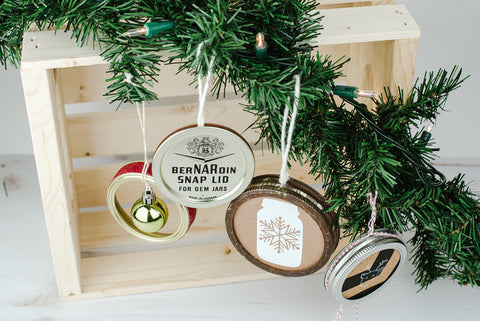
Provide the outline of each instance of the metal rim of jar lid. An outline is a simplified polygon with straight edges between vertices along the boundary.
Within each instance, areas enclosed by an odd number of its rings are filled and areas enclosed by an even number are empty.
[[[315,190],[301,181],[291,178],[287,182],[283,187],[280,183],[278,175],[261,175],[253,178],[252,182],[242,195],[232,201],[227,209],[225,218],[227,233],[234,247],[249,261],[256,266],[268,272],[284,276],[304,276],[314,273],[323,267],[328,261],[331,255],[335,250],[339,240],[339,230],[333,222],[335,217],[334,213],[324,211],[324,205],[319,202],[321,195]],[[303,208],[308,215],[316,222],[324,236],[325,243],[325,247],[321,257],[314,265],[302,270],[282,270],[269,266],[258,259],[245,249],[236,234],[234,224],[234,217],[237,210],[243,203],[251,199],[252,196],[257,196],[259,192],[264,193],[266,197],[270,196],[288,201],[288,202],[297,201],[297,205]],[[298,189],[301,186],[306,186],[305,190]],[[320,215],[316,215],[312,213],[320,213]],[[311,194],[313,190],[316,194]],[[281,191],[281,193],[276,192]]]
[[[152,171],[155,182],[160,191],[170,199],[176,202],[186,206],[198,208],[206,208],[215,207],[226,203],[234,199],[242,193],[248,186],[254,174],[255,165],[255,159],[251,148],[244,138],[233,130],[229,128],[214,124],[206,124],[202,127],[193,125],[182,128],[172,133],[163,140],[158,146],[154,154],[152,165]],[[165,153],[175,146],[176,142],[183,140],[189,137],[198,136],[199,133],[192,135],[192,132],[197,132],[202,131],[204,135],[216,135],[224,138],[226,136],[233,140],[236,146],[243,156],[243,160],[245,164],[245,171],[243,177],[232,191],[217,198],[197,199],[197,200],[183,196],[179,193],[174,192],[170,186],[165,181],[161,172],[161,169]],[[254,166],[248,166],[249,163]]]
[[[407,249],[405,244],[399,236],[394,232],[387,229],[380,229],[375,231],[372,235],[363,235],[360,242],[344,253],[341,253],[350,246],[348,245],[341,251],[335,257],[328,266],[324,281],[324,285],[328,292],[338,301],[343,304],[353,303],[357,303],[371,297],[381,291],[393,279],[394,275],[398,273],[405,261],[407,256]],[[394,270],[381,285],[370,293],[357,299],[347,299],[342,295],[343,285],[349,275],[352,271],[356,267],[371,255],[386,249],[398,250],[400,258]],[[327,272],[331,269],[331,273]]]
[[[123,208],[117,198],[117,190],[124,184],[132,182],[142,182],[143,177],[141,173],[128,172],[114,177],[107,190],[107,205],[110,212],[118,223],[129,233],[137,237],[147,241],[159,244],[163,244],[172,243],[182,238],[186,233],[193,222],[192,216],[195,217],[196,210],[180,204],[176,204],[180,217],[179,225],[176,231],[172,233],[160,233],[162,232],[148,233],[140,230],[132,223],[130,216]],[[153,176],[147,175],[146,178],[149,184],[154,184]],[[137,162],[132,162],[123,166],[118,172],[121,172],[124,168]]]

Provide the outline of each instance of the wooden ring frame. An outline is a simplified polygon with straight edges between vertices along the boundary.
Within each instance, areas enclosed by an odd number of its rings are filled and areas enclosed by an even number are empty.
[[[286,276],[303,276],[316,272],[325,265],[336,248],[339,238],[339,230],[335,223],[335,214],[323,211],[327,206],[320,194],[313,188],[295,179],[290,178],[284,187],[278,181],[279,175],[264,175],[253,178],[252,182],[243,194],[230,203],[226,215],[226,225],[227,233],[234,247],[249,261],[262,269],[275,274]],[[242,205],[255,198],[266,198],[276,198],[296,205],[303,210],[318,226],[324,240],[323,251],[314,264],[304,268],[296,270],[290,270],[278,268],[265,263],[244,247],[235,227],[235,216]]]

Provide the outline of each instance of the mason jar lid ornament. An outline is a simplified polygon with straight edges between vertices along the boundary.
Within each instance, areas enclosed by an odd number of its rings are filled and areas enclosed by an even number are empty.
[[[153,176],[160,191],[170,199],[183,205],[200,208],[217,206],[228,202],[243,192],[250,182],[254,172],[254,157],[251,148],[243,138],[229,129],[215,125],[188,127],[173,133],[160,144],[155,153],[153,160]]]
[[[154,183],[151,171],[151,165],[148,161],[146,137],[146,115],[145,104],[143,101],[141,110],[138,102],[136,105],[143,141],[144,161],[133,162],[125,165],[119,170],[110,183],[107,192],[107,205],[111,213],[117,222],[129,233],[140,238],[151,242],[164,244],[174,242],[182,238],[192,224],[196,214],[196,209],[188,209],[182,205],[177,205],[178,210],[180,217],[180,221],[177,230],[172,233],[163,233],[157,232],[164,227],[167,222],[169,214],[169,210],[167,204],[155,195],[150,185]],[[140,181],[144,183],[144,190],[143,194],[133,205],[129,214],[124,210],[117,198],[117,191],[123,184]],[[130,83],[134,86],[137,86],[131,81],[132,75],[127,73],[125,75],[125,81]]]
[[[253,176],[255,164],[253,153],[247,142],[238,134],[232,130],[219,125],[205,124],[204,119],[204,108],[214,57],[211,57],[205,87],[200,74],[198,79],[199,95],[199,108],[197,126],[190,126],[179,130],[171,134],[158,146],[153,159],[153,175],[158,189],[170,199],[176,202],[187,206],[199,208],[214,207],[229,202],[243,192],[250,182]],[[197,53],[197,59],[203,44],[199,46]]]
[[[406,246],[399,235],[386,229],[380,229],[374,232],[374,224],[376,216],[376,211],[375,204],[377,193],[374,198],[370,193],[370,204],[372,208],[372,217],[369,223],[369,228],[368,233],[348,245],[341,251],[337,255],[330,264],[325,275],[324,281],[324,285],[328,292],[338,301],[342,304],[351,303],[357,303],[365,299],[382,288],[391,281],[392,277],[398,272],[405,261],[407,256],[407,251]],[[344,307],[341,305],[339,311]]]
[[[327,263],[338,243],[339,237],[339,231],[335,224],[335,214],[331,212],[325,212],[326,205],[321,195],[311,187],[298,180],[290,178],[285,185],[280,184],[278,175],[262,175],[254,178],[246,191],[236,199],[230,203],[226,213],[226,227],[229,238],[236,249],[249,261],[255,265],[269,272],[285,276],[301,276],[314,273]]]
[[[335,222],[335,213],[325,212],[325,202],[323,198],[316,190],[300,181],[288,177],[287,162],[291,141],[300,92],[300,77],[295,75],[295,99],[288,134],[286,129],[289,107],[285,106],[282,128],[281,142],[282,164],[280,175],[265,175],[255,177],[244,193],[230,203],[226,215],[226,228],[230,239],[238,251],[248,260],[255,265],[267,271],[284,276],[300,276],[309,274],[318,270],[326,264],[337,245],[339,238],[339,231]]]
[[[195,218],[196,212],[195,208],[188,208],[180,204],[176,204],[180,218],[177,229],[172,233],[162,233],[161,229],[165,224],[168,218],[169,212],[167,204],[162,200],[152,194],[147,193],[134,203],[131,213],[127,212],[122,206],[117,198],[117,192],[119,188],[125,184],[135,182],[143,182],[145,178],[149,184],[155,184],[151,172],[151,164],[148,168],[146,177],[142,173],[144,166],[144,162],[139,161],[126,164],[119,170],[112,180],[107,191],[107,204],[110,211],[115,219],[126,231],[135,236],[154,243],[165,244],[174,242],[182,238],[186,233],[192,224]]]

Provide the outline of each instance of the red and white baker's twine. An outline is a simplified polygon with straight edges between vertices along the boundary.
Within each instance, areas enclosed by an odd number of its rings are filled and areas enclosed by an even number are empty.
[[[342,304],[340,304],[337,310],[336,316],[334,321],[340,321],[343,314],[344,305]],[[355,319],[353,320],[358,321],[359,319],[359,304],[356,304],[355,307]]]
[[[378,195],[378,191],[375,191],[375,196],[371,196],[373,195],[370,193],[368,194],[369,198],[369,202],[372,210],[371,213],[371,217],[368,223],[368,230],[367,234],[368,236],[373,234],[374,232],[374,227],[376,219],[377,214],[376,211],[376,200]]]
[[[368,223],[368,230],[367,234],[349,244],[337,255],[326,273],[325,282],[324,280],[326,289],[328,289],[329,285],[330,276],[333,270],[337,264],[349,251],[367,238],[371,236],[386,236],[395,238],[400,239],[397,235],[389,233],[383,232],[374,232],[375,223],[377,215],[376,204],[377,197],[378,195],[378,191],[375,191],[375,196],[370,193],[368,194],[370,206],[371,206],[371,217]],[[335,321],[340,321],[341,317],[343,313],[343,304],[340,304],[338,309],[336,315]],[[355,307],[355,321],[358,321],[359,315],[359,309],[358,304]]]
[[[344,305],[342,304],[340,304],[337,310],[335,320],[333,321],[340,321],[342,316],[343,312]]]

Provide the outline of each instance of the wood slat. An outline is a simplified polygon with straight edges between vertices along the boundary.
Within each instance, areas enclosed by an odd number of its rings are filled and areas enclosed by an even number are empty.
[[[391,0],[375,0],[371,1],[365,0],[320,0],[322,1],[318,1],[320,6],[327,5],[338,5],[343,4],[352,5],[359,4],[374,5],[392,3],[395,1]]]
[[[156,251],[87,258],[82,259],[82,295],[64,299],[81,299],[149,292],[196,286],[202,286],[235,282],[274,278],[279,276],[262,271],[251,264],[238,254],[230,243],[221,243],[192,247],[161,250]]]
[[[116,173],[124,164],[108,164],[98,166],[77,168],[75,171],[75,179],[78,203],[80,208],[89,208],[93,207],[106,206],[105,196],[109,183]],[[263,156],[261,151],[255,149],[254,153],[256,161],[255,171],[255,175],[279,173],[280,169],[281,159],[279,155],[266,152]],[[126,203],[135,201],[139,190],[142,190],[141,186],[133,183],[121,187],[118,192],[118,198]],[[292,162],[293,167],[289,170],[290,176],[301,180],[308,184],[312,184],[317,183],[312,175],[308,175],[309,166],[301,166]]]
[[[420,29],[404,5],[380,5],[337,9],[325,9],[321,12],[325,17],[322,23],[325,27],[321,35],[317,40],[318,44],[323,45],[359,42],[393,40],[399,39],[416,38],[420,37]],[[22,70],[60,68],[93,65],[105,63],[99,55],[99,48],[72,46],[71,32],[64,32],[43,31],[41,32],[27,32],[24,37],[24,47],[22,61]]]
[[[141,133],[138,122],[138,116],[135,109],[74,115],[68,117],[68,137],[72,149],[71,154],[72,158],[122,154],[143,152]],[[147,117],[146,126],[148,141],[148,151],[154,151],[159,143],[171,133],[185,126],[195,124],[198,111],[197,104],[189,104],[146,108]],[[231,100],[208,102],[205,111],[205,118],[207,123],[216,123],[229,127],[243,135],[247,141],[256,142],[258,134],[251,130],[242,133],[254,120],[254,116],[243,111],[240,105],[244,100]]]
[[[322,10],[321,12],[324,17],[323,21],[324,29],[315,42],[319,45],[325,45],[379,41],[418,38],[420,37],[420,29],[419,27],[404,5],[381,5],[377,6],[373,6]]]
[[[277,278],[280,276],[263,271],[247,261],[236,251],[230,243],[218,243],[190,247],[167,249],[154,251],[113,255],[87,258],[82,258],[82,294],[75,296],[63,297],[64,300],[84,299],[140,293],[191,287]],[[348,239],[341,239],[333,256],[348,243]],[[318,273],[323,273],[327,267],[323,267]]]
[[[25,94],[26,104],[33,144],[40,188],[51,250],[59,292],[61,296],[80,293],[81,289],[80,282],[80,262],[77,215],[78,211],[73,182],[71,160],[68,153],[69,149],[65,137],[65,122],[63,106],[57,85],[60,80],[55,78],[54,70],[22,71],[22,81]]]
[[[50,31],[25,32],[23,40],[22,60],[21,67],[22,70],[35,70],[61,68],[92,65],[105,63],[103,59],[99,55],[101,51],[99,47],[87,46],[81,47],[74,44],[74,40],[71,39],[72,35],[70,31],[64,32],[62,29],[57,32]]]
[[[111,77],[107,72],[108,69],[106,64],[93,65],[71,68],[65,68],[58,70],[62,75],[62,80],[63,92],[66,104],[71,104],[89,102],[104,101],[107,87],[110,84],[105,80]],[[169,97],[194,95],[198,95],[195,85],[188,85],[193,81],[193,77],[189,75],[184,71],[177,74],[178,65],[163,65],[159,75],[151,90],[157,94],[158,98]]]
[[[80,232],[80,244],[82,251],[91,256],[98,256],[98,253],[104,253],[117,251],[121,251],[126,246],[137,246],[141,249],[147,242],[134,236],[125,231],[115,220],[109,211],[101,211],[95,212],[82,213],[79,218]],[[225,214],[228,204],[213,208],[205,209],[197,209],[197,214],[194,223],[188,232],[182,240],[178,242],[211,238],[226,235],[225,228]],[[162,232],[167,233],[171,233],[175,231],[178,225],[179,217],[174,206],[169,206],[169,218],[166,226],[162,228]],[[155,247],[160,248],[164,247],[164,245],[151,244]]]

